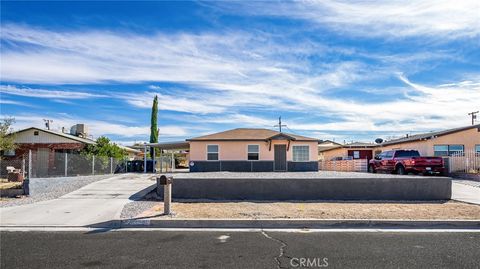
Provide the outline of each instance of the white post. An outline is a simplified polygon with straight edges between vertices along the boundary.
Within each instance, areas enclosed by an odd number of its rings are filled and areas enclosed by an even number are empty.
[[[153,147],[151,151],[153,155],[152,160],[153,160],[152,167],[152,172],[155,173],[156,165],[156,151],[154,147]]]
[[[110,157],[110,174],[113,174],[113,157]]]
[[[68,170],[68,155],[65,151],[64,156],[64,174],[66,178],[68,175],[67,168]]]
[[[160,173],[164,172],[163,171],[163,151],[164,150],[160,149]]]
[[[95,173],[95,166],[94,168],[95,162],[95,155],[93,155],[92,162],[92,175],[96,174]]]
[[[172,184],[168,184],[164,185],[164,214],[166,215],[170,215],[171,213],[171,194]]]
[[[22,175],[24,179],[25,177],[25,157],[23,153],[22,158]]]
[[[147,171],[147,148],[145,144],[144,146],[144,173],[148,172]]]
[[[29,149],[28,165],[28,177],[29,179],[32,178],[32,151],[30,150]]]

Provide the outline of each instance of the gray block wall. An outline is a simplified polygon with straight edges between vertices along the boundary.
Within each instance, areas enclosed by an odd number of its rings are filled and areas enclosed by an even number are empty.
[[[224,200],[447,200],[451,198],[451,179],[444,177],[407,177],[393,178],[353,178],[277,179],[254,178],[242,179],[222,179],[178,178],[173,180],[172,190],[174,199],[201,199]]]
[[[190,165],[190,172],[217,172],[221,171],[238,172],[274,172],[274,161],[192,161],[194,165]],[[292,172],[309,171],[318,171],[318,162],[315,161],[311,162],[295,162],[287,161],[287,167],[288,171]]]

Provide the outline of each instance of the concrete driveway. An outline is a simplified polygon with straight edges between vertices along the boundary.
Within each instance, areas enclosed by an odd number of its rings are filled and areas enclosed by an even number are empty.
[[[452,199],[455,200],[480,205],[480,182],[478,182],[467,180],[452,180]]]
[[[156,181],[149,179],[152,175],[136,174],[126,174],[113,176],[109,178],[95,182],[68,194],[56,199],[26,205],[4,208],[0,208],[0,226],[83,226],[118,219],[125,204],[142,196]]]

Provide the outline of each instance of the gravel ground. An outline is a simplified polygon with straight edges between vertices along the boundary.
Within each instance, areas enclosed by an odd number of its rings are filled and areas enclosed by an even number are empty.
[[[107,178],[112,177],[112,175],[100,175],[96,176],[88,176],[66,177],[44,178],[34,178],[30,180],[30,196],[19,198],[2,198],[0,201],[0,207],[8,207],[34,203],[36,202],[54,199],[76,190],[91,183]]]
[[[480,206],[453,201],[434,201],[430,202],[414,201],[406,201],[402,202],[396,201],[306,201],[266,201],[262,202],[242,201],[205,201],[201,202],[177,201],[172,204],[172,211],[176,214],[173,218],[218,219],[230,218],[235,219],[290,219],[294,218],[305,219],[405,219],[409,220],[430,219],[453,219],[480,220]],[[160,219],[171,218],[171,216],[159,216],[163,211],[163,202],[158,202],[151,208],[136,217],[151,217]]]
[[[159,201],[134,201],[125,205],[121,213],[121,218],[124,219],[129,219],[134,218],[144,212],[152,208],[157,205],[158,205]]]
[[[175,178],[240,178],[244,179],[247,178],[266,178],[270,179],[283,178],[294,178],[296,179],[305,178],[363,178],[367,177],[372,178],[391,178],[406,177],[405,175],[385,174],[378,174],[355,172],[348,172],[326,171],[319,171],[317,172],[206,172],[184,173],[172,173],[166,175],[172,176]],[[424,176],[407,176],[410,177],[427,178]]]

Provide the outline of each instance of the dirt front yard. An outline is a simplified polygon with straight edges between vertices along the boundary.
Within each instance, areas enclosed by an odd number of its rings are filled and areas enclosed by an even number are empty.
[[[229,218],[236,219],[355,219],[393,219],[416,220],[452,219],[475,220],[480,220],[480,206],[476,205],[452,201],[422,202],[407,201],[403,202],[396,201],[392,202],[384,201],[375,202],[365,201],[334,201],[330,202],[320,201],[265,202],[241,201],[206,201],[200,202],[178,201],[173,203],[172,209],[175,213],[174,218],[221,219]],[[163,203],[159,201],[156,205],[137,216],[138,217],[170,218],[161,215],[163,211]]]

